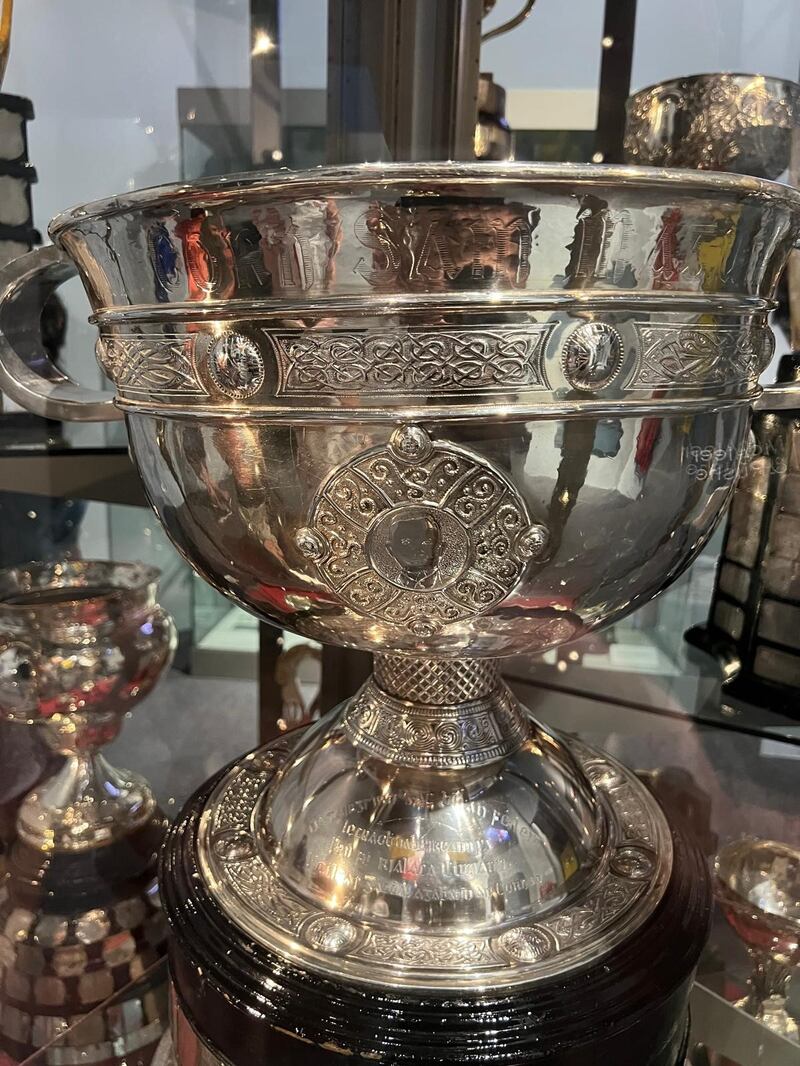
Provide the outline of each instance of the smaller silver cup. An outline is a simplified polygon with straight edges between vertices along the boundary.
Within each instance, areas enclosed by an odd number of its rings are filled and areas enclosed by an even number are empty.
[[[658,166],[693,168],[751,175],[774,180],[784,174],[789,168],[800,125],[800,85],[788,80],[753,74],[715,73],[675,79],[643,89],[628,99],[624,149],[626,162]]]
[[[753,967],[748,983],[749,993],[735,1005],[757,1018],[769,1028],[792,1040],[798,1040],[798,1025],[786,1008],[787,992],[792,970],[800,963],[800,851],[781,843],[746,837],[728,844],[720,850],[715,863],[715,891],[725,917],[744,943],[752,959]]]
[[[113,767],[99,750],[118,735],[124,715],[149,693],[172,660],[177,639],[173,622],[156,601],[157,569],[137,564],[73,560],[32,564],[0,572],[0,712],[7,720],[38,726],[50,747],[66,758],[62,766],[25,797],[18,813],[17,830],[23,841],[43,850],[80,851],[109,843],[149,821],[157,805],[149,784],[138,774]]]

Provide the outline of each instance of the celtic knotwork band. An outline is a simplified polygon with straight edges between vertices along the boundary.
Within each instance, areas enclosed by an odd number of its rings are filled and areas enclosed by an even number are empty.
[[[448,705],[411,703],[385,692],[372,677],[349,704],[343,722],[346,733],[357,747],[384,761],[396,765],[421,769],[457,770],[482,766],[508,756],[519,747],[529,732],[525,713],[506,686],[500,682],[494,690],[479,698]]]
[[[408,425],[396,430],[386,445],[370,449],[336,469],[322,487],[310,510],[308,525],[297,532],[296,543],[301,552],[315,564],[321,580],[358,614],[386,622],[419,636],[427,636],[453,622],[489,611],[508,596],[522,579],[529,561],[543,552],[548,538],[545,527],[532,521],[526,502],[505,475],[482,456],[451,442],[436,442],[420,426]]]
[[[121,399],[167,405],[211,397],[220,403],[281,409],[304,409],[310,396],[319,404],[336,409],[344,396],[362,404],[471,397],[477,402],[526,398],[528,402],[552,403],[560,378],[586,402],[642,390],[707,391],[728,383],[739,387],[754,383],[772,353],[773,337],[764,321],[752,319],[731,323],[650,316],[628,322],[576,321],[574,317],[509,327],[479,325],[458,329],[419,329],[388,327],[370,329],[276,330],[262,325],[245,333],[222,328],[214,332],[108,334],[98,340],[97,355],[104,372],[117,386]]]
[[[360,394],[415,393],[428,390],[450,393],[506,391],[510,389],[546,389],[542,360],[544,344],[554,324],[531,323],[520,328],[418,331],[387,329],[369,331],[300,332],[275,332],[269,334],[279,368],[278,395],[309,395],[319,391]]]

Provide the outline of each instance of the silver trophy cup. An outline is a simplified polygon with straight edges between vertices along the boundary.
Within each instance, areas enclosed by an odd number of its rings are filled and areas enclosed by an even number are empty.
[[[65,758],[61,766],[24,798],[17,816],[17,833],[28,844],[41,850],[78,852],[108,844],[146,824],[156,813],[156,801],[148,782],[137,773],[112,767],[101,749],[116,737],[126,714],[150,692],[172,660],[176,638],[173,622],[155,600],[158,571],[147,566],[98,561],[66,560],[52,563],[34,563],[0,572],[0,712],[7,721],[36,727],[52,750]]]
[[[792,81],[755,74],[713,73],[675,79],[645,88],[628,99],[625,141],[626,159],[632,163],[705,169],[777,179],[788,171],[794,153],[800,163],[800,86]]]
[[[497,658],[551,648],[633,611],[676,577],[706,542],[731,492],[732,471],[746,436],[759,373],[773,350],[767,319],[775,284],[800,233],[800,193],[759,179],[618,167],[423,164],[241,177],[134,193],[72,210],[51,223],[55,246],[25,256],[2,274],[0,386],[31,409],[60,418],[126,418],[132,452],[152,504],[177,548],[212,585],[261,618],[311,638],[375,652],[375,673],[358,693],[317,724],[240,761],[191,807],[173,837],[162,886],[176,944],[172,961],[181,1010],[224,1059],[232,1025],[209,1032],[240,997],[237,1035],[263,1051],[264,1034],[380,1057],[383,1043],[408,1041],[468,1063],[478,1046],[464,1027],[492,994],[522,997],[492,1014],[491,1045],[499,1049],[526,1009],[514,1040],[531,1040],[531,1005],[551,1003],[543,989],[644,963],[660,974],[672,1019],[665,1029],[635,1012],[630,986],[614,981],[621,1029],[637,1062],[674,1063],[681,1051],[688,984],[708,914],[703,882],[645,787],[611,758],[538,723],[501,681]],[[23,306],[78,269],[100,334],[96,351],[117,398],[84,391],[43,360]],[[364,1023],[367,999],[389,984],[401,998],[399,1030]],[[445,1012],[456,994],[482,1004],[455,1017],[443,1051],[441,1026],[412,1011],[432,996]],[[243,975],[260,960],[279,994],[257,1001]],[[222,913],[228,942],[258,947],[202,953]],[[350,990],[363,990],[342,1020],[334,1008]],[[297,1006],[304,974],[314,975],[316,991]],[[661,929],[661,948],[643,946]],[[210,975],[200,991],[191,973]]]

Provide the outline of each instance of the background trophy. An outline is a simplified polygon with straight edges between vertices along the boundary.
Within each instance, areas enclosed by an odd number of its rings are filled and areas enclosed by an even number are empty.
[[[39,727],[51,748],[65,759],[59,770],[39,783],[21,804],[16,829],[25,842],[42,850],[78,851],[106,844],[151,820],[157,806],[151,788],[140,775],[113,767],[99,749],[117,736],[125,714],[149,693],[171,662],[176,640],[174,625],[155,600],[158,571],[141,565],[73,560],[29,565],[0,572],[0,708],[7,720]]]
[[[373,675],[358,692],[318,722],[244,757],[197,791],[167,838],[160,885],[170,928],[176,1053],[180,1062],[339,1062],[341,1053],[398,1063],[481,1064],[494,1057],[557,1066],[586,1061],[675,1066],[684,1054],[688,995],[711,909],[704,859],[634,775],[607,755],[538,722],[500,679],[498,657],[554,647],[624,615],[665,587],[703,546],[728,499],[760,372],[773,350],[766,317],[777,280],[800,233],[800,193],[759,179],[618,168],[472,163],[369,166],[231,179],[134,193],[67,212],[50,225],[56,245],[21,259],[0,276],[0,385],[27,406],[65,418],[126,417],[132,453],[156,512],[178,549],[216,587],[260,617],[308,637],[375,652]],[[116,401],[81,388],[44,362],[20,302],[71,275],[75,263],[100,330],[97,358],[117,388]],[[719,446],[732,456],[730,470],[701,457]],[[616,447],[594,448],[611,423]]]
[[[714,73],[679,78],[648,87],[632,95],[628,100],[625,145],[626,158],[630,163],[703,169],[778,179],[788,171],[793,147],[797,144],[800,103],[800,86],[792,81],[755,74]]]
[[[6,858],[0,890],[0,1050],[19,1062],[80,1021],[66,1054],[82,1061],[115,1062],[157,1044],[163,1029],[158,988],[133,985],[163,955],[166,929],[155,880],[157,858],[167,824],[144,777],[111,766],[100,749],[117,735],[125,715],[150,691],[171,662],[176,639],[173,623],[156,601],[157,570],[137,564],[69,560],[32,564],[0,572],[0,710],[11,724],[36,728],[61,760],[23,800],[16,818],[17,837]],[[109,1008],[100,1007],[112,994],[130,986]]]
[[[792,969],[800,962],[800,852],[782,843],[745,838],[726,845],[717,855],[715,890],[724,914],[747,948],[753,963],[748,995],[737,1004],[772,1029],[791,1039],[798,1040],[798,1025],[786,1009],[786,998]]]
[[[800,387],[800,295],[797,252],[788,271],[793,353],[782,358],[777,372],[778,387],[766,390],[757,402],[753,426],[755,451],[737,486],[731,509],[707,624],[691,628],[686,637],[691,643],[715,656],[722,666],[725,694],[768,706],[783,706],[789,713],[796,706],[800,675],[800,645],[796,637],[800,615],[800,498],[796,485],[800,476]],[[742,173],[771,178],[787,175],[796,187],[800,173],[800,84],[759,75],[707,74],[662,83],[636,93],[628,101],[625,144],[627,160],[659,166],[668,165]]]

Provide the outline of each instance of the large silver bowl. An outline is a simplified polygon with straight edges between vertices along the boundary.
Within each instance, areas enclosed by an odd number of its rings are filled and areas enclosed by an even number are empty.
[[[20,403],[56,418],[107,418],[125,414],[132,452],[153,505],[177,548],[210,583],[262,618],[305,635],[344,645],[438,656],[501,655],[549,648],[631,610],[670,582],[705,543],[728,497],[759,373],[773,350],[767,319],[774,288],[800,227],[800,195],[785,187],[750,178],[613,167],[415,164],[240,177],[138,192],[75,209],[56,218],[49,228],[56,247],[37,251],[8,268],[2,278],[0,386]],[[115,402],[77,387],[43,361],[21,308],[32,286],[64,279],[74,264],[84,283],[100,334],[97,357],[118,391]]]
[[[25,405],[56,418],[125,416],[133,454],[152,502],[179,551],[216,587],[263,618],[314,638],[378,651],[371,680],[316,727],[244,759],[219,780],[196,823],[181,822],[171,840],[164,889],[175,936],[174,955],[213,984],[226,962],[189,960],[209,930],[202,920],[182,941],[181,924],[193,910],[179,890],[184,842],[192,856],[191,891],[205,892],[253,957],[264,951],[271,983],[281,979],[280,959],[340,981],[443,993],[532,986],[600,961],[646,928],[660,905],[685,916],[686,858],[648,792],[618,763],[533,721],[484,657],[549,648],[630,610],[674,579],[708,537],[729,494],[761,369],[772,351],[767,319],[777,279],[800,232],[800,193],[758,179],[619,168],[442,164],[374,167],[231,179],[144,192],[74,210],[51,224],[56,247],[21,259],[0,277],[0,386]],[[82,278],[100,331],[99,360],[118,390],[116,400],[86,393],[44,361],[31,333],[30,287],[66,277],[74,263]],[[702,923],[702,884],[697,884],[695,920],[664,932],[686,963],[674,1001],[679,1035]],[[268,1007],[268,1024],[298,1033],[305,1023]]]

